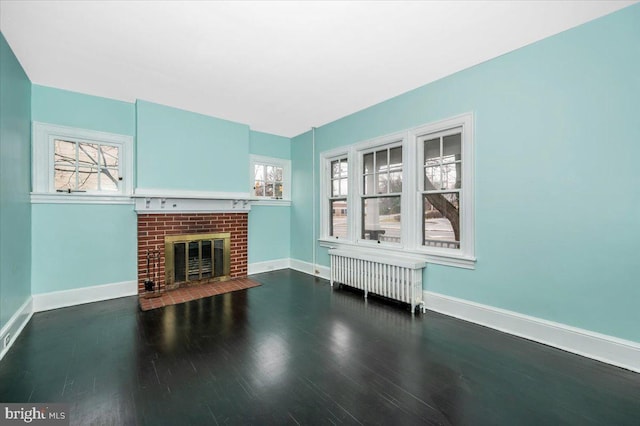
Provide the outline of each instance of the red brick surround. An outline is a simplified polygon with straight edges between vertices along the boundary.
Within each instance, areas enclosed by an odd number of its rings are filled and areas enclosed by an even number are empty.
[[[230,274],[232,278],[247,276],[247,247],[248,213],[184,213],[180,214],[138,214],[138,294],[145,293],[144,282],[146,275],[148,250],[160,252],[160,258],[157,276],[161,291],[164,291],[165,284],[164,255],[164,237],[170,235],[227,232],[231,234],[230,246],[231,250],[231,263]]]

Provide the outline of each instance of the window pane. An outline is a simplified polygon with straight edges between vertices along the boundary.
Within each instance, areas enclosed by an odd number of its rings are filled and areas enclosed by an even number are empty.
[[[54,171],[54,181],[56,191],[66,191],[70,189],[75,191],[76,185],[76,179],[75,166],[60,165],[56,165]]]
[[[119,160],[118,156],[119,154],[119,150],[117,146],[101,145],[99,146],[100,154],[100,161],[102,165],[108,167],[113,168],[117,168],[119,164]]]
[[[340,180],[340,195],[348,195],[348,178],[343,178],[341,179]]]
[[[275,197],[278,198],[282,198],[283,196],[283,184],[281,183],[276,183],[274,189]]]
[[[343,199],[339,200],[330,200],[330,210],[331,214],[330,219],[330,226],[329,235],[334,236],[340,238],[347,238],[347,205],[346,200]]]
[[[424,190],[441,190],[441,166],[435,166],[433,167],[425,167],[425,173]]]
[[[76,144],[73,142],[64,141],[60,140],[54,140],[54,160],[56,164],[66,164],[71,165],[75,170],[76,156]]]
[[[259,181],[257,180],[261,181],[265,180],[264,173],[264,166],[262,165],[255,165],[254,168],[254,180]]]
[[[363,225],[362,237],[363,239],[394,242],[400,242],[401,228],[400,216],[401,216],[401,196],[392,196],[390,197],[383,197],[363,199],[362,220]]]
[[[424,245],[429,246],[451,248],[457,249],[460,248],[459,201],[459,193],[447,193],[443,194],[425,194],[423,197]]]
[[[424,143],[424,157],[425,165],[435,165],[439,164],[440,158],[440,141],[439,137],[434,139],[426,140]]]
[[[451,163],[443,165],[442,170],[442,189],[459,189],[461,186],[461,162]]]
[[[366,154],[363,156],[364,170],[363,174],[372,173],[373,173],[374,169],[373,162],[373,153],[368,153],[370,154]]]
[[[78,160],[79,166],[91,167],[92,166],[97,166],[99,163],[98,144],[80,143],[78,145]]]
[[[254,185],[255,195],[259,197],[264,196],[265,186],[263,181],[259,181],[257,180]]]
[[[452,162],[461,160],[461,134],[459,133],[454,135],[446,136],[443,139],[443,162]]]
[[[347,159],[342,159],[340,162],[340,168],[341,176],[344,177],[348,176],[348,164]]]
[[[274,195],[274,184],[269,182],[267,182],[265,186],[265,196],[269,197],[273,197]]]
[[[78,167],[78,191],[96,191],[99,189],[98,184],[98,169],[90,167]]]
[[[332,195],[330,196],[335,197],[340,196],[340,191],[339,193],[340,188],[339,184],[339,180],[333,180],[332,183]]]
[[[398,193],[402,192],[402,172],[393,172],[388,176],[390,176],[389,181],[389,192],[392,193]]]
[[[339,160],[335,160],[331,162],[331,177],[334,178],[338,178],[340,175],[340,162]]]
[[[392,148],[390,151],[390,171],[401,171],[402,169],[402,147],[395,147],[397,148]]]
[[[387,155],[387,150],[384,150],[376,152],[376,167],[378,172],[385,172],[388,170]]]
[[[118,191],[119,176],[118,175],[118,169],[112,169],[102,168],[100,175],[100,191],[108,191],[112,192],[114,191]]]
[[[284,181],[283,180],[283,169],[279,167],[276,167],[275,170],[275,181],[280,182]]]
[[[375,186],[374,175],[365,175],[363,179],[363,191],[365,195],[371,195],[375,193]]]
[[[273,182],[275,179],[275,168],[272,166],[266,166],[266,181],[269,182]]]
[[[386,173],[382,173],[377,175],[377,194],[384,194],[388,193],[388,177]]]

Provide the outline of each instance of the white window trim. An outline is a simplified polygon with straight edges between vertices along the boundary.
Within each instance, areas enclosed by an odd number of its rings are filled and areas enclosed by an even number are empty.
[[[32,154],[32,180],[33,190],[31,194],[32,203],[69,203],[92,204],[132,204],[133,202],[130,197],[133,192],[133,137],[131,136],[78,128],[39,122],[33,122],[32,129],[33,149]],[[84,142],[118,145],[121,158],[119,164],[122,178],[121,191],[112,193],[72,193],[56,192],[54,185],[54,139],[61,139]]]
[[[251,195],[250,200],[253,205],[280,206],[291,206],[291,161],[286,159],[250,154],[249,159],[250,193]],[[254,169],[255,165],[269,165],[283,168],[283,195],[282,199],[278,199],[270,197],[257,197],[253,189],[254,185]]]
[[[320,153],[320,236],[319,240],[320,246],[328,248],[351,248],[367,254],[408,256],[431,263],[470,269],[474,269],[476,260],[475,256],[474,159],[473,113],[468,113],[409,129],[405,131]],[[418,138],[427,134],[439,132],[458,127],[462,127],[462,161],[463,185],[460,202],[463,207],[461,211],[461,249],[449,249],[422,246],[421,197],[419,180],[421,176]],[[381,243],[361,239],[361,196],[360,171],[362,167],[363,152],[401,140],[403,148],[403,186],[401,210],[402,229],[401,234],[401,244]],[[330,178],[330,161],[347,156],[349,164],[349,193],[347,201],[347,216],[348,238],[340,239],[329,236],[328,182]]]

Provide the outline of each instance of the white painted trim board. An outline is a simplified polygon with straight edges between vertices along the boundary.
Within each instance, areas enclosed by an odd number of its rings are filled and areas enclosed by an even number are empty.
[[[129,296],[133,296],[138,294],[137,281],[126,281],[121,282],[67,290],[35,294],[33,296],[33,312],[39,312],[83,304]]]
[[[33,310],[32,297],[28,297],[21,307],[16,311],[5,325],[0,332],[0,357],[0,361],[9,350],[31,318],[33,314]],[[5,348],[3,340],[7,333],[11,333],[9,344]]]

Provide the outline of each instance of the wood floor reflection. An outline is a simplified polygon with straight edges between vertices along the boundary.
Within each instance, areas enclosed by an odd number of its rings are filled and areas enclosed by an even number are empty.
[[[262,286],[141,313],[136,296],[36,314],[0,364],[0,402],[66,402],[71,404],[71,424],[220,424],[358,424],[411,425],[415,424],[492,425],[588,424],[637,425],[640,414],[640,375],[433,312],[413,317],[403,307],[374,299],[365,302],[358,292],[331,289],[327,282],[288,269],[252,276]]]

